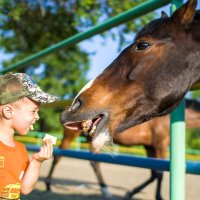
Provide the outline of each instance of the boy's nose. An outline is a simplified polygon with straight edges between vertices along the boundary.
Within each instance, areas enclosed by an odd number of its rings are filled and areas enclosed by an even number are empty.
[[[39,118],[40,118],[38,113],[36,113],[35,116],[35,120],[39,120]]]

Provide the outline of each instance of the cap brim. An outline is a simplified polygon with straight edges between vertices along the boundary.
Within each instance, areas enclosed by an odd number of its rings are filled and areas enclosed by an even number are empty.
[[[52,103],[58,100],[59,98],[55,96],[41,91],[37,91],[37,92],[33,94],[28,96],[28,98],[29,98],[37,102],[42,103]]]

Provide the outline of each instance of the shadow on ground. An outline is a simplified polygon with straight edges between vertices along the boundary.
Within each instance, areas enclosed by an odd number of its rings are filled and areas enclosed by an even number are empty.
[[[92,182],[82,182],[71,180],[56,179],[52,178],[52,191],[45,191],[44,183],[44,179],[42,176],[39,180],[41,186],[43,187],[40,188],[36,187],[31,193],[31,194],[25,196],[23,195],[21,196],[21,200],[108,200],[103,197],[100,192],[97,184]],[[114,195],[113,194],[112,198],[109,198],[109,200],[122,200],[123,198],[122,196]],[[112,185],[108,186],[116,189],[119,190],[124,190],[125,193],[125,188],[121,187],[111,186]],[[146,199],[132,198],[132,200],[148,200]]]
[[[48,192],[41,191],[37,190],[32,190],[34,191],[30,194],[26,196],[22,196],[21,199],[22,200],[106,200],[108,199],[104,199],[101,195],[92,195],[74,194],[63,194]],[[122,200],[122,197],[118,196],[114,196],[109,200]],[[148,200],[146,199],[138,199],[132,198],[132,200]]]
[[[23,200],[55,200],[103,200],[103,197],[100,195],[93,195],[75,194],[62,194],[50,192],[45,192],[37,190],[34,190],[31,194],[27,196],[24,196],[20,199]],[[121,198],[119,197],[114,198],[113,200],[118,200]]]

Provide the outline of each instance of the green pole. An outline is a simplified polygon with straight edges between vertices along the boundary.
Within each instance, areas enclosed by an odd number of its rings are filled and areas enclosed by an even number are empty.
[[[47,48],[29,56],[6,68],[0,71],[0,73],[5,73],[13,70],[17,68],[23,68],[29,63],[36,60],[49,54],[57,51],[64,47],[68,47],[78,43],[79,42],[89,38],[102,32],[124,23],[132,19],[137,18],[143,15],[153,11],[157,9],[170,3],[170,0],[161,0],[163,1],[157,0],[149,0],[142,4],[129,10],[122,13],[100,24],[95,26],[88,30],[84,32],[79,33],[73,36],[59,42]]]
[[[171,122],[170,149],[170,200],[184,200],[185,198],[185,115],[184,117],[185,111],[185,100],[182,100],[181,104],[178,107],[178,108],[171,113]]]
[[[185,167],[186,163],[185,154],[185,100],[183,99],[179,106],[171,113],[170,118],[171,121],[170,126],[170,200],[184,200],[185,198]],[[171,12],[172,12],[177,8],[182,5],[183,1],[181,0],[172,0]]]

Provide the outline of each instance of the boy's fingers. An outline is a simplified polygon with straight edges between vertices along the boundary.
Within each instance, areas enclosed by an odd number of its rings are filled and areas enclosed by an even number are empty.
[[[44,145],[40,147],[40,151],[39,152],[34,154],[33,157],[37,160],[42,162],[43,161],[48,159],[52,157],[53,151],[53,145],[51,140],[46,140]]]
[[[53,151],[53,145],[51,140],[49,140],[51,139],[47,140],[46,144],[48,149],[48,154],[52,155]]]
[[[34,155],[35,158],[40,161],[43,161],[52,157],[53,150],[53,146],[51,140],[46,140],[44,145],[40,147],[40,151]]]
[[[53,145],[51,140],[49,139],[48,138],[45,142],[45,154],[49,159],[52,155],[53,151]]]

